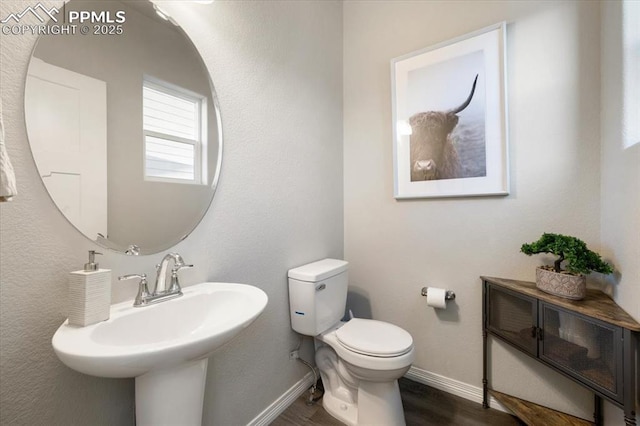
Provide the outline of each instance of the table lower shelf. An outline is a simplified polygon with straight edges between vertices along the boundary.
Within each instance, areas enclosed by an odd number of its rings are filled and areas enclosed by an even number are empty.
[[[489,390],[489,393],[506,408],[513,412],[513,414],[529,426],[593,426],[595,423],[564,413],[524,400],[493,390]]]

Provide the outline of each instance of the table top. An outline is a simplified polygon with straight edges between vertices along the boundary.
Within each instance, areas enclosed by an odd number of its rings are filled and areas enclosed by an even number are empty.
[[[480,276],[482,280],[507,289],[542,300],[560,307],[592,317],[608,323],[628,329],[633,331],[640,332],[640,324],[634,318],[621,308],[607,295],[599,290],[587,289],[587,294],[585,298],[581,300],[572,300],[552,295],[539,290],[533,282],[493,277]]]

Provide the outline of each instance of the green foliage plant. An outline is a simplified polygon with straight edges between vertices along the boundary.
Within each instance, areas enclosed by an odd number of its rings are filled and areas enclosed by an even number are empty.
[[[610,264],[602,260],[600,255],[588,249],[586,244],[581,240],[574,237],[550,233],[543,233],[542,237],[537,241],[527,244],[523,244],[520,251],[530,256],[530,255],[542,253],[549,253],[558,256],[554,263],[553,269],[558,273],[563,272],[561,265],[565,260],[565,271],[575,275],[584,274],[588,274],[593,271],[605,274],[609,274],[613,273],[613,269]]]

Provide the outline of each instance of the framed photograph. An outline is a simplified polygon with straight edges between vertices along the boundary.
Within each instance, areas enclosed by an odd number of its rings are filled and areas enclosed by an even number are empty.
[[[505,57],[505,22],[391,60],[394,173],[394,198],[399,199],[414,198],[507,195],[509,191]]]

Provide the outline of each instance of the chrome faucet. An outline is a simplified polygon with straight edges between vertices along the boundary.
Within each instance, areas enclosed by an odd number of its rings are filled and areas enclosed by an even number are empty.
[[[168,253],[162,260],[160,264],[156,265],[157,273],[156,283],[152,291],[149,292],[146,278],[146,274],[132,274],[121,276],[117,279],[126,280],[136,278],[140,278],[138,293],[134,301],[134,307],[145,306],[182,296],[182,293],[178,278],[178,273],[180,269],[193,267],[193,265],[185,264],[181,256],[176,253]],[[166,278],[168,265],[170,260],[174,260],[174,266],[171,270],[171,279],[169,289],[166,288]]]
[[[152,294],[157,295],[171,293],[178,293],[182,294],[177,275],[178,271],[184,268],[190,268],[194,266],[185,264],[181,256],[177,253],[170,253],[165,255],[160,264],[156,265],[157,273],[156,282]],[[169,289],[166,288],[166,278],[168,265],[170,260],[174,260],[174,266],[171,271],[172,271],[171,280]]]

